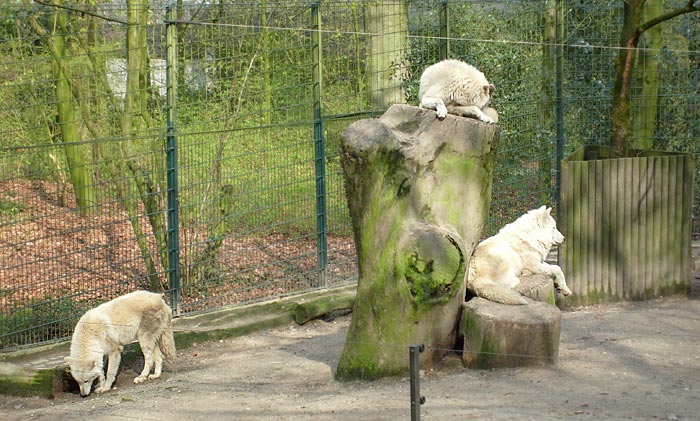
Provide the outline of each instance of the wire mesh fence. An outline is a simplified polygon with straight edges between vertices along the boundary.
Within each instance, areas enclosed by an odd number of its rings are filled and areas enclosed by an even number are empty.
[[[179,315],[346,284],[356,281],[355,253],[338,152],[342,131],[355,120],[380,115],[391,103],[417,103],[417,86],[422,69],[443,57],[463,59],[481,69],[496,87],[493,106],[500,112],[501,133],[487,236],[528,209],[547,203],[556,205],[558,159],[580,145],[608,142],[611,86],[622,12],[622,1],[430,1],[338,1],[184,2],[166,17],[169,4],[159,1],[144,3],[66,4],[60,6],[5,4],[0,7],[1,97],[6,104],[0,127],[0,349],[66,338],[82,312],[98,303],[138,288],[167,292]],[[634,104],[639,123],[653,119],[651,132],[637,131],[650,147],[698,152],[699,134],[700,25],[697,14],[687,14],[662,27],[661,44],[648,45],[639,60],[658,70],[658,92],[644,90],[643,80],[635,81]],[[176,159],[167,158],[176,138]],[[175,174],[177,202],[171,202]]]

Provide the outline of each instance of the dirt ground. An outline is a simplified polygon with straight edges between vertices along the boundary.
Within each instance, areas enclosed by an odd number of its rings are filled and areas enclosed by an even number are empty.
[[[421,419],[556,420],[621,419],[676,420],[700,419],[700,299],[669,298],[648,302],[594,306],[563,312],[559,362],[550,367],[485,370],[463,369],[456,355],[449,358],[442,369],[421,373],[420,389],[426,400],[421,409]],[[395,378],[372,382],[336,382],[333,376],[344,342],[350,315],[329,322],[317,320],[305,325],[273,329],[218,342],[201,344],[179,351],[177,361],[168,365],[161,379],[138,385],[131,383],[139,367],[122,367],[116,388],[105,394],[81,398],[77,395],[66,393],[53,400],[0,396],[0,419],[73,420],[213,420],[383,420],[410,419],[409,378]]]

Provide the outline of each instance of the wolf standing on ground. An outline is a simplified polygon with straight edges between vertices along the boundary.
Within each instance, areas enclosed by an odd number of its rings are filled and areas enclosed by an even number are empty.
[[[470,65],[458,60],[449,59],[438,62],[426,68],[421,76],[419,88],[419,95],[420,107],[436,110],[438,119],[444,119],[448,113],[461,116],[475,118],[486,123],[496,123],[498,118],[495,110],[487,107],[490,103],[495,87],[490,84],[482,72]],[[490,116],[483,111],[489,112]]]
[[[145,291],[136,291],[114,299],[88,311],[79,320],[73,333],[69,357],[64,358],[79,386],[81,396],[85,397],[90,393],[94,380],[98,378],[98,386],[95,391],[101,393],[110,390],[118,370],[124,345],[138,341],[144,356],[144,367],[139,376],[134,379],[134,383],[141,383],[148,379],[154,379],[161,376],[163,358],[171,358],[175,356],[175,346],[171,323],[172,313],[171,308],[164,302],[162,295]],[[106,379],[103,370],[103,356],[108,355],[108,365]],[[150,374],[151,369],[155,366],[154,373]]]
[[[469,264],[467,288],[477,296],[493,301],[505,304],[528,304],[522,295],[513,289],[520,281],[519,276],[525,273],[537,274],[542,273],[552,278],[557,291],[567,296],[572,294],[565,281],[563,272],[559,266],[546,263],[545,259],[552,246],[564,242],[564,237],[556,227],[556,222],[551,215],[551,208],[543,206],[525,214],[512,223],[506,225],[495,235],[479,243],[472,256]]]

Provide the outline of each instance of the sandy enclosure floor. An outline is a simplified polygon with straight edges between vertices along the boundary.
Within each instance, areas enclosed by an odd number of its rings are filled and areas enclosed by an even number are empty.
[[[669,298],[649,302],[594,306],[563,312],[559,363],[550,367],[488,370],[470,370],[462,368],[457,356],[449,357],[442,369],[422,373],[420,387],[426,401],[421,410],[421,419],[556,420],[620,419],[681,420],[700,419],[700,299]],[[372,382],[336,382],[333,376],[351,317],[347,316],[328,322],[317,320],[303,326],[293,326],[263,331],[243,337],[202,344],[179,351],[177,361],[169,363],[161,379],[138,385],[131,383],[140,367],[122,367],[115,389],[103,395],[93,394],[86,398],[66,393],[53,400],[0,396],[0,419],[75,420],[233,420],[385,420],[410,419],[409,378],[395,378]],[[396,344],[408,356],[409,348]]]

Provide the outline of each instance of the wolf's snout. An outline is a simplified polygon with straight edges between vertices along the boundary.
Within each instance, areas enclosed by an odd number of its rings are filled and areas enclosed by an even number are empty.
[[[565,241],[565,237],[564,236],[559,230],[555,229],[554,232],[553,238],[552,238],[555,244],[557,244],[557,245],[562,243]]]

